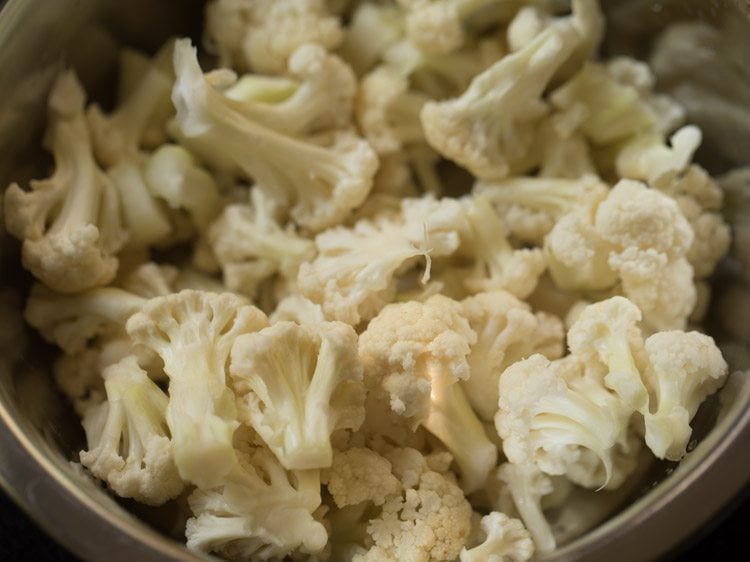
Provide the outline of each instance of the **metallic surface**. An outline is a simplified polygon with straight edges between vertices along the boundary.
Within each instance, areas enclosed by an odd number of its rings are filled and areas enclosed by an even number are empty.
[[[208,559],[188,552],[180,543],[180,530],[151,528],[142,519],[158,519],[159,513],[140,513],[138,519],[70,463],[81,443],[80,427],[53,387],[48,371],[49,350],[25,331],[19,312],[29,278],[18,269],[17,243],[5,236],[0,222],[0,484],[50,535],[85,560],[140,561]],[[117,40],[152,49],[172,33],[195,34],[200,1],[142,0],[127,2],[83,0],[10,0],[0,14],[0,150],[0,182],[25,177],[38,156],[30,147],[38,143],[46,92],[63,59],[78,69],[89,90],[104,98],[112,76]],[[750,385],[743,384],[747,376],[740,372],[719,398],[703,406],[695,423],[700,442],[679,466],[659,465],[648,473],[625,504],[629,505],[599,527],[564,546],[544,560],[651,560],[697,531],[748,485],[750,478]],[[614,13],[612,36],[626,37],[653,32],[678,15],[712,19],[718,11],[735,8],[737,17],[745,18],[750,32],[750,12],[744,2],[653,2],[645,0],[602,1]],[[734,369],[750,369],[747,340],[728,334],[722,338]],[[716,292],[735,282],[736,274],[727,274]],[[715,7],[711,13],[701,11],[708,3]]]

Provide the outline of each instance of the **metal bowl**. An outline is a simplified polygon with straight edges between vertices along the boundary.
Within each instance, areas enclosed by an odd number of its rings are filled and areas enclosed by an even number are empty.
[[[114,499],[71,462],[82,442],[81,426],[52,383],[49,371],[50,349],[24,327],[20,310],[30,283],[29,275],[19,269],[19,244],[5,235],[0,223],[0,485],[49,534],[83,559],[115,562],[208,560],[183,548],[179,524],[169,528],[158,522],[175,521],[175,514],[140,508],[132,503]],[[200,0],[132,0],[128,2],[81,0],[9,0],[0,14],[0,154],[0,185],[30,177],[40,158],[38,149],[46,96],[53,78],[64,65],[74,66],[94,98],[106,101],[111,92],[118,42],[152,51],[170,35],[199,35],[202,4]],[[609,503],[612,510],[604,523],[565,544],[544,560],[647,560],[661,555],[693,534],[745,489],[750,479],[750,385],[744,372],[738,372],[720,393],[705,403],[693,423],[697,444],[681,463],[657,463],[644,470],[634,486]],[[702,19],[716,25],[743,25],[750,38],[750,9],[746,0],[692,1],[608,0],[608,53],[627,52],[643,55],[653,35],[668,23],[680,19]],[[750,369],[749,331],[743,311],[750,311],[750,295],[742,265],[750,256],[728,261],[714,281],[715,300],[710,317],[710,330],[722,347],[733,371]],[[722,128],[699,122],[705,131],[704,145],[711,148],[699,157],[715,174],[735,165],[750,164],[750,130],[723,134]],[[721,299],[726,294],[741,295],[742,306],[722,306]],[[598,514],[585,514],[571,534],[587,528]],[[746,213],[734,213],[734,220],[750,219],[750,203]]]

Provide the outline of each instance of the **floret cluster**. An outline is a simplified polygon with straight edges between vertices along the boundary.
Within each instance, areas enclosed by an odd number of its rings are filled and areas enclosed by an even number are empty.
[[[77,460],[115,494],[154,506],[173,501],[187,511],[187,548],[238,560],[521,562],[555,549],[559,538],[545,514],[586,489],[591,502],[623,487],[647,458],[678,460],[685,456],[696,410],[724,381],[728,367],[713,339],[697,330],[711,296],[707,280],[728,249],[730,232],[721,216],[722,190],[692,158],[702,138],[674,99],[657,93],[650,67],[632,58],[597,58],[606,23],[597,0],[547,1],[469,0],[328,1],[318,0],[213,0],[206,7],[202,55],[189,39],[172,40],[151,58],[123,48],[117,104],[110,112],[90,101],[74,72],[63,72],[50,90],[45,146],[55,161],[50,177],[6,189],[5,227],[22,242],[22,264],[36,277],[25,310],[26,321],[61,351],[53,366],[55,380],[82,420],[87,442]]]

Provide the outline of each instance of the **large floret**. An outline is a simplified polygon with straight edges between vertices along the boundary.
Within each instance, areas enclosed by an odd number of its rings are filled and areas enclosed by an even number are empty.
[[[315,244],[310,240],[300,237],[290,228],[284,229],[274,218],[275,203],[264,190],[254,187],[250,192],[250,204],[235,203],[226,207],[219,218],[212,224],[208,232],[208,240],[214,254],[223,271],[224,281],[229,289],[255,297],[259,284],[272,275],[278,274],[288,281],[296,280],[300,264],[312,258],[315,253]]]
[[[87,438],[87,449],[80,453],[80,462],[96,476],[107,482],[118,495],[132,498],[150,505],[159,505],[180,494],[185,486],[174,463],[169,430],[166,422],[167,396],[148,376],[139,366],[136,357],[130,356],[105,369],[103,375],[107,401],[89,407],[83,414],[83,423]]]
[[[177,110],[176,126],[183,141],[198,152],[209,164],[248,176],[275,193],[291,207],[291,215],[297,223],[312,230],[318,230],[342,222],[347,213],[364,201],[371,187],[378,163],[377,157],[367,142],[350,132],[338,131],[320,137],[303,139],[290,136],[265,125],[246,112],[244,104],[228,97],[210,84],[202,74],[195,50],[187,40],[179,40],[175,48],[175,68],[177,76],[172,98]]]
[[[460,555],[460,562],[524,562],[530,559],[534,552],[534,542],[521,521],[509,517],[505,514],[498,512],[492,512],[482,518],[481,525],[486,537],[481,544],[468,550],[464,548]]]
[[[507,176],[526,159],[534,141],[536,125],[549,109],[541,97],[550,79],[576,46],[578,37],[573,27],[562,22],[547,29],[521,50],[505,57],[474,78],[468,88],[460,97],[442,102],[428,102],[422,110],[421,119],[428,142],[443,155],[465,167],[480,179],[493,179]]]
[[[401,202],[401,213],[376,216],[371,220],[361,220],[352,228],[340,227],[323,232],[315,238],[318,254],[315,260],[301,265],[297,283],[302,293],[314,302],[320,303],[327,317],[356,325],[361,319],[370,319],[393,298],[396,292],[395,278],[402,269],[410,266],[418,256],[433,257],[451,255],[459,246],[459,231],[465,227],[465,213],[461,204],[451,199],[436,200],[430,197],[419,199],[406,199]]]
[[[498,380],[503,371],[512,364],[540,352],[550,359],[556,359],[563,354],[564,332],[562,322],[553,315],[542,313],[532,314],[529,306],[503,290],[476,294],[461,302],[463,313],[477,335],[477,341],[472,347],[468,359],[471,371],[470,377],[461,383],[472,406],[485,421],[492,421],[498,409]]]
[[[268,74],[280,74],[284,72],[288,59],[299,46],[306,43],[317,43],[328,49],[334,48],[341,42],[343,35],[338,19],[327,12],[325,0],[215,0],[207,5],[204,41],[208,50],[218,55],[221,65]]]
[[[352,327],[339,322],[300,325],[292,322],[279,322],[256,333],[239,336],[233,345],[230,371],[233,388],[236,394],[240,420],[254,428],[286,468],[302,470],[329,467],[334,455],[330,439],[332,432],[338,429],[358,429],[365,417],[364,403],[365,393],[362,381],[362,368],[357,355],[357,336]]]
[[[53,86],[48,102],[49,123],[44,143],[52,153],[55,161],[55,171],[48,179],[31,181],[31,191],[24,191],[15,183],[6,190],[4,201],[5,223],[9,232],[23,241],[23,265],[48,286],[59,292],[72,293],[107,284],[114,278],[118,265],[116,255],[128,236],[121,226],[118,195],[110,179],[100,170],[95,161],[84,112],[85,94],[75,75],[71,72],[62,73]]]
[[[214,552],[232,561],[261,560],[279,560],[294,552],[315,553],[324,549],[328,538],[324,526],[311,515],[321,505],[320,481],[317,471],[289,472],[282,467],[272,453],[266,449],[248,450],[241,449],[226,476],[213,488],[195,490],[187,499],[194,516],[186,522],[187,545],[189,549],[205,552]]]
[[[626,445],[628,422],[632,411],[614,394],[608,391],[601,382],[594,379],[566,380],[561,371],[568,366],[563,363],[550,361],[541,355],[536,354],[507,368],[499,378],[499,410],[495,419],[498,432],[503,441],[503,449],[510,462],[518,464],[534,464],[547,474],[573,476],[580,471],[576,465],[587,460],[585,450],[591,451],[599,461],[604,471],[594,471],[600,474],[599,482],[578,482],[585,485],[608,486],[613,471],[615,454],[619,445]]]
[[[267,324],[265,315],[255,307],[247,305],[243,299],[230,293],[220,294],[186,290],[179,293],[150,300],[127,324],[127,330],[133,340],[157,353],[164,362],[164,370],[169,378],[169,404],[167,408],[167,421],[172,435],[175,461],[183,479],[205,488],[217,485],[230,469],[234,455],[232,436],[238,424],[234,393],[227,386],[227,368],[232,344],[237,336],[259,330]]]
[[[422,303],[414,301],[406,303],[387,305],[360,336],[359,346],[367,384],[377,394],[387,398],[394,413],[407,419],[414,428],[422,425],[441,440],[453,455],[461,471],[463,488],[470,492],[482,486],[489,472],[495,465],[497,449],[487,436],[479,419],[471,407],[459,382],[470,377],[468,358],[471,346],[476,340],[476,335],[462,315],[460,303],[436,294]]]
[[[410,562],[451,561],[456,559],[468,536],[470,528],[471,508],[462,491],[448,476],[429,467],[424,457],[415,449],[395,449],[386,456],[393,466],[393,471],[405,488],[403,493],[390,496],[386,499],[379,516],[369,521],[367,531],[374,545],[364,555],[354,555],[353,562]]]

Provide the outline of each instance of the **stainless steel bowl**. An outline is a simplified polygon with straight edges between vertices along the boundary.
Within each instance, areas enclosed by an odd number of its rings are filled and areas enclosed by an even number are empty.
[[[20,312],[30,277],[19,269],[18,243],[4,234],[0,223],[0,484],[26,512],[54,538],[84,559],[119,562],[209,559],[187,551],[179,542],[181,530],[166,528],[157,522],[174,520],[174,514],[155,512],[113,499],[71,462],[83,439],[77,420],[53,386],[48,370],[50,349],[24,327]],[[111,89],[118,42],[153,50],[170,35],[199,33],[201,0],[132,0],[128,3],[103,0],[9,0],[0,14],[0,85],[0,185],[30,176],[40,157],[38,148],[46,95],[54,75],[66,64],[76,68],[91,93],[105,101]],[[614,513],[601,525],[565,545],[544,560],[644,560],[656,558],[697,531],[750,483],[750,385],[744,372],[738,372],[723,391],[703,405],[694,423],[697,445],[680,464],[658,463],[643,473],[635,488],[621,497]],[[747,0],[661,0],[604,0],[609,15],[608,52],[630,51],[643,55],[651,37],[667,23],[681,19],[703,19],[715,25],[742,25],[750,38],[750,7]],[[717,277],[711,328],[723,348],[733,370],[750,370],[750,324],[741,309],[750,310],[750,294],[741,262],[750,263],[750,256],[729,263]],[[700,123],[705,129],[705,165],[718,173],[733,165],[750,164],[750,130],[727,133],[709,123]],[[742,295],[743,308],[721,307],[721,298],[730,291]]]

